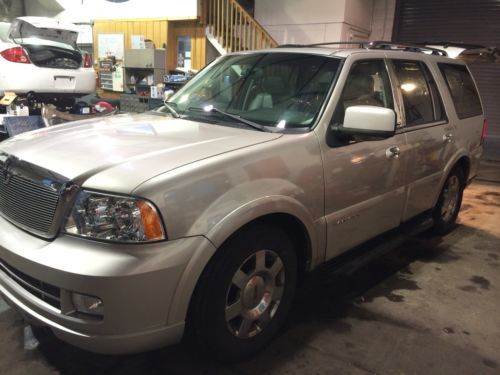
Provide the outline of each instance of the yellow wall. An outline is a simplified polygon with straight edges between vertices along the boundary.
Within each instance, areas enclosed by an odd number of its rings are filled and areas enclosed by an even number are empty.
[[[199,70],[205,66],[206,62],[206,36],[203,27],[196,21],[173,21],[169,23],[168,38],[169,50],[167,54],[167,66],[168,70],[174,70],[177,66],[177,38],[180,36],[191,36],[192,65],[192,69]]]
[[[177,61],[177,36],[191,36],[192,62],[192,68],[199,70],[205,66],[206,58],[206,39],[203,28],[196,20],[182,21],[169,21],[165,19],[138,19],[136,20],[95,20],[93,28],[94,50],[94,56],[97,56],[97,35],[100,33],[124,33],[125,43],[125,49],[131,48],[131,35],[144,35],[144,38],[152,40],[155,44],[155,48],[162,48],[166,45],[166,70],[172,70],[176,67]]]
[[[125,49],[131,48],[131,35],[144,35],[144,38],[152,40],[155,44],[156,48],[163,48],[163,46],[167,44],[168,28],[168,21],[164,19],[164,20],[159,19],[157,20],[103,20],[95,21],[93,28],[94,48],[95,54],[97,51],[97,35],[100,33],[124,33],[125,39]]]

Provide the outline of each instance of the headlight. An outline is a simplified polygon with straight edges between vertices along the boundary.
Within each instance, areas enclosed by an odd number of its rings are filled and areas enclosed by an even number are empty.
[[[98,239],[120,242],[127,242],[131,243],[156,241],[165,239],[165,236],[161,219],[154,206],[146,200],[130,197],[122,197],[91,192],[81,191],[78,196],[65,227],[67,233]]]

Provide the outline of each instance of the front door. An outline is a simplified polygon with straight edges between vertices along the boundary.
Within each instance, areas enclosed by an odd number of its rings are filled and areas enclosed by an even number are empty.
[[[404,171],[407,163],[406,134],[397,134],[389,139],[377,140],[356,139],[340,140],[334,144],[322,144],[322,150],[325,175],[325,214],[327,225],[327,260],[342,252],[400,224],[405,201]],[[339,101],[332,119],[332,124],[342,124],[346,107],[357,105],[370,105],[395,109],[395,102],[385,61],[381,59],[361,60],[352,64]]]

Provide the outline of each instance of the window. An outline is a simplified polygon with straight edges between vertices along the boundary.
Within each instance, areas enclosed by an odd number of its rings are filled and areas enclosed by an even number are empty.
[[[406,121],[407,126],[419,125],[443,120],[445,117],[441,99],[434,81],[429,70],[423,63],[415,61],[393,60],[394,67],[401,91],[402,95]]]
[[[177,39],[177,49],[178,53],[177,60],[177,67],[191,69],[192,64],[191,63],[191,38],[188,36],[179,36]]]
[[[458,118],[461,119],[477,116],[482,114],[482,109],[480,99],[474,83],[466,67],[462,65],[440,63],[439,67],[444,76],[452,98]]]
[[[195,77],[172,97],[169,103],[179,114],[214,121],[218,115],[198,110],[211,105],[218,109],[262,125],[280,128],[307,128],[313,124],[318,115],[334,81],[341,61],[340,59],[301,53],[253,53],[242,55],[227,55],[208,67]],[[227,116],[220,115],[218,121],[228,120]]]
[[[342,124],[346,109],[351,106],[362,105],[378,106],[393,109],[394,107],[390,81],[388,75],[384,60],[364,60],[359,62],[354,63],[350,71],[344,87],[343,91],[332,120],[332,124]]]

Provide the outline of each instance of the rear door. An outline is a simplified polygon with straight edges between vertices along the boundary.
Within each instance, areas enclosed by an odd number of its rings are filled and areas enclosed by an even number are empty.
[[[344,251],[400,224],[404,203],[404,173],[407,160],[404,134],[397,134],[389,139],[377,140],[355,139],[332,141],[322,144],[322,150],[325,178],[325,213],[327,224],[327,260]],[[346,107],[357,105],[369,105],[395,109],[395,102],[385,59],[357,59],[349,67],[347,61],[345,67],[349,73],[344,81],[339,80],[339,85],[343,85],[342,92],[331,121],[331,125],[338,125],[342,124]]]
[[[455,142],[457,147],[466,151],[469,157],[469,178],[474,177],[477,173],[479,161],[483,151],[481,146],[484,139],[482,139],[483,134],[484,116],[480,98],[476,86],[467,66],[451,62],[447,63],[443,62],[437,64],[445,82],[443,89],[443,95],[449,95],[451,104],[453,111],[450,111],[450,121],[453,121],[457,126]]]
[[[448,121],[437,86],[434,76],[424,60],[392,59],[391,66],[396,86],[401,99],[403,123],[402,133],[406,135],[409,155],[408,164],[406,172],[407,194],[407,202],[402,219],[405,221],[430,208],[434,205],[436,196],[440,188],[440,183],[446,163],[454,153],[455,147],[456,125]]]

